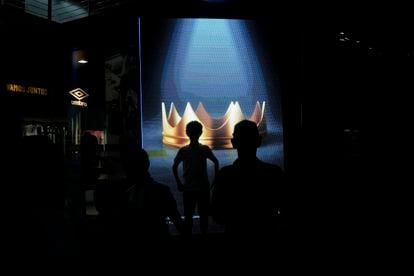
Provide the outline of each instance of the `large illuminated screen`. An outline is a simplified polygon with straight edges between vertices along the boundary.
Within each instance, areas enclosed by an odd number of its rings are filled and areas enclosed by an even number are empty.
[[[230,164],[237,158],[237,153],[231,146],[231,140],[234,124],[243,119],[249,119],[256,122],[263,137],[263,144],[258,150],[258,157],[263,160],[283,167],[284,159],[283,142],[282,107],[277,70],[277,65],[264,46],[266,42],[255,21],[234,19],[191,19],[139,20],[140,38],[141,92],[141,122],[143,147],[149,152],[151,161],[151,172],[156,179],[169,185],[175,193],[176,187],[172,171],[173,160],[179,148],[189,142],[185,133],[185,126],[189,121],[196,120],[203,124],[203,133],[199,142],[210,146],[220,162],[220,167]],[[213,164],[209,162],[210,183],[213,173]]]

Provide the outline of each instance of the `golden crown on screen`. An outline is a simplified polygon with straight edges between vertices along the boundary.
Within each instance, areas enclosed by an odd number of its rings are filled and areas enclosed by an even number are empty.
[[[210,146],[212,148],[232,148],[231,140],[234,127],[235,124],[245,119],[251,120],[257,124],[261,135],[265,136],[267,132],[267,128],[265,114],[265,102],[264,100],[261,106],[257,101],[252,115],[248,118],[245,117],[238,102],[231,101],[229,106],[223,117],[219,118],[212,118],[208,113],[200,101],[195,112],[189,102],[187,103],[182,117],[180,116],[175,107],[174,103],[171,103],[169,112],[167,117],[165,103],[162,101],[162,126],[163,144],[179,147],[189,144],[189,140],[186,134],[186,126],[189,121],[199,121],[203,126],[203,132],[199,140],[200,143]]]

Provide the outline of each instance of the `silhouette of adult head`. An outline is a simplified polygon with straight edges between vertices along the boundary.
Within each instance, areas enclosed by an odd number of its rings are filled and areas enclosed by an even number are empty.
[[[148,154],[144,149],[140,148],[130,148],[129,151],[124,153],[123,162],[123,166],[128,179],[136,179],[144,176],[148,176],[149,172],[150,162]]]
[[[83,165],[90,166],[96,166],[96,161],[97,163],[96,156],[98,148],[98,141],[97,137],[93,135],[89,132],[85,132],[83,136],[81,138],[80,149],[81,157],[85,164]]]
[[[198,141],[198,140],[202,133],[202,128],[203,128],[201,123],[197,121],[190,121],[186,126],[186,133],[188,137],[189,137],[191,141]]]
[[[262,137],[260,136],[257,124],[252,121],[247,120],[243,120],[236,124],[234,128],[233,137],[231,140],[233,148],[237,149],[239,158],[252,158],[256,156],[256,152],[257,148],[261,146]]]
[[[85,132],[81,139],[81,144],[85,149],[90,150],[95,150],[96,145],[98,144],[98,140],[96,136],[91,134],[90,132]]]
[[[98,147],[98,142],[97,137],[86,131],[81,138],[80,149],[80,159],[82,179],[84,180],[83,184],[87,185],[95,181],[99,177],[99,172],[97,168],[99,164]]]

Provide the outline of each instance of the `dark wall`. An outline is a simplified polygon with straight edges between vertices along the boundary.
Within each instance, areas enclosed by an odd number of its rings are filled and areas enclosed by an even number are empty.
[[[8,106],[17,111],[23,116],[36,117],[63,117],[67,114],[64,107],[63,84],[67,72],[65,68],[64,54],[60,25],[26,14],[3,8],[0,11],[0,34],[2,42],[0,47],[1,69],[1,92],[2,96],[7,97]],[[20,94],[6,92],[5,83],[13,83],[25,86],[31,86],[44,88],[48,89],[48,96],[31,95],[26,93]]]
[[[131,14],[119,14],[115,12],[110,14],[100,15],[82,19],[64,24],[63,29],[71,48],[67,50],[70,51],[79,49],[86,51],[89,63],[78,67],[71,73],[72,79],[67,81],[68,89],[73,89],[74,86],[83,88],[90,96],[87,98],[88,106],[83,112],[84,116],[83,125],[83,129],[102,129],[104,126],[105,113],[108,111],[105,100],[105,60],[111,56],[119,54],[123,56],[130,55],[138,56],[138,17]],[[136,73],[136,78],[129,81],[125,86],[130,87],[138,91],[139,79]],[[72,81],[75,73],[77,81]],[[136,57],[133,62],[137,63]],[[122,125],[121,120],[118,125]]]
[[[402,180],[408,171],[405,159],[408,145],[407,127],[410,123],[409,93],[413,88],[412,78],[413,68],[411,31],[394,28],[387,30],[378,27],[369,29],[345,30],[338,29],[334,31],[323,29],[306,32],[303,47],[303,106],[302,165],[300,181],[302,188],[303,210],[308,213],[309,223],[317,226],[315,235],[324,241],[331,240],[338,236],[343,237],[340,246],[355,246],[355,240],[364,239],[372,247],[377,237],[391,234],[395,225],[399,225],[408,201],[405,196],[407,187]],[[349,40],[340,41],[341,30]]]

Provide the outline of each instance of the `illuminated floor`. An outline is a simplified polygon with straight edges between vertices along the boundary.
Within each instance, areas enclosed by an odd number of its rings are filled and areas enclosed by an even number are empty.
[[[93,191],[89,189],[86,193],[86,200],[87,204],[86,209],[86,215],[90,217],[97,216],[98,214],[97,210],[93,204]],[[211,217],[209,217],[209,226],[208,233],[219,233],[223,232],[223,228],[222,226],[217,224],[213,221]],[[199,216],[195,215],[193,218],[194,225],[193,228],[193,234],[200,234]],[[174,226],[170,221],[169,223],[170,233],[173,235],[177,234],[177,232]]]

